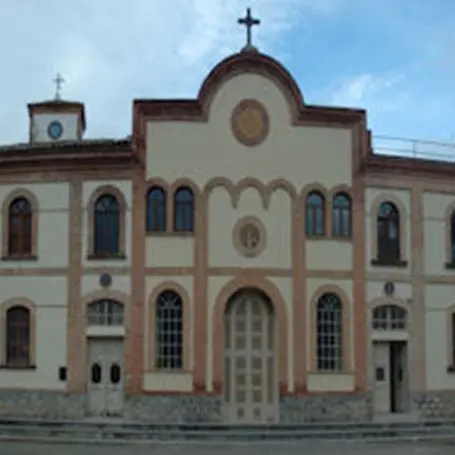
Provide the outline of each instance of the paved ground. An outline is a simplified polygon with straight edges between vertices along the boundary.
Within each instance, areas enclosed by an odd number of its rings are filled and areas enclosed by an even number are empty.
[[[455,455],[455,445],[442,444],[400,443],[391,444],[383,443],[377,445],[356,443],[336,444],[327,444],[316,446],[312,446],[307,443],[290,443],[247,445],[232,445],[228,447],[220,445],[195,445],[191,446],[179,445],[158,445],[152,446],[136,445],[132,446],[122,445],[113,446],[101,445],[85,445],[39,444],[4,442],[0,442],[0,455],[98,455],[106,453],[110,455],[184,455],[207,455],[211,454],[220,455],[301,455],[403,455]]]

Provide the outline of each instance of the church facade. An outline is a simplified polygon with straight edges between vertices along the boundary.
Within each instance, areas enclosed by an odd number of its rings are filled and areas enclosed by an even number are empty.
[[[30,142],[0,147],[1,253],[0,267],[0,416],[79,418],[86,416],[122,416],[126,419],[165,422],[289,422],[372,419],[379,415],[406,413],[423,416],[455,416],[455,190],[452,164],[374,154],[364,110],[307,105],[294,79],[279,62],[256,51],[247,49],[220,62],[206,77],[195,100],[134,100],[132,137],[124,140],[86,140],[84,104],[59,100],[29,104]]]

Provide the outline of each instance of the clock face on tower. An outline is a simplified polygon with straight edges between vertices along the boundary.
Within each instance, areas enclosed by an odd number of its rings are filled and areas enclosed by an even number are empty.
[[[47,131],[50,138],[54,140],[58,139],[62,136],[63,132],[63,128],[62,124],[58,121],[53,121],[49,123]]]

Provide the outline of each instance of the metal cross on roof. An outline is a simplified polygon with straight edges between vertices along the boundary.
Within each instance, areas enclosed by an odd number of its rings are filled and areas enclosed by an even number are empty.
[[[65,81],[63,77],[62,77],[60,73],[57,73],[56,77],[53,80],[53,81],[56,85],[56,89],[55,98],[56,100],[60,100],[61,98],[61,93],[60,93],[62,86]]]
[[[246,46],[242,49],[247,50],[252,50],[255,48],[252,44],[252,27],[256,25],[260,25],[261,21],[258,19],[254,19],[251,14],[251,8],[248,7],[246,11],[246,16],[243,18],[239,18],[238,20],[238,24],[243,25],[245,25],[246,29],[247,39]]]

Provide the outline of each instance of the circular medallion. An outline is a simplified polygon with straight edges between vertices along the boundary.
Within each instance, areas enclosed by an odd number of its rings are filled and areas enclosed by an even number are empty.
[[[239,142],[247,146],[256,146],[262,143],[267,137],[269,130],[269,120],[267,112],[264,106],[259,102],[255,100],[243,100],[234,108],[231,119],[232,129],[234,135]]]
[[[63,128],[62,124],[58,121],[53,121],[49,124],[47,132],[50,138],[55,140],[60,138],[62,136],[63,132]]]
[[[262,253],[266,244],[266,233],[265,228],[259,219],[252,217],[246,217],[239,220],[234,227],[233,236],[233,243],[237,250],[243,255],[247,257],[255,257]]]
[[[389,296],[394,294],[395,290],[395,286],[393,282],[386,282],[384,286],[384,293]]]
[[[106,273],[102,273],[100,276],[99,281],[101,286],[104,287],[108,287],[110,286],[112,282],[112,278],[110,274]]]

